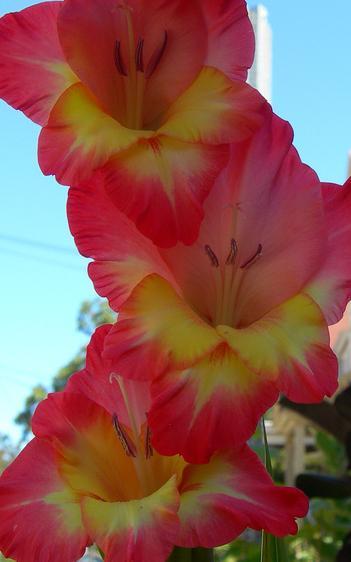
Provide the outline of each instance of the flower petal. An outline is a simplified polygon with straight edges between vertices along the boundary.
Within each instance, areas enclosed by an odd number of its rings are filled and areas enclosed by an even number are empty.
[[[232,541],[248,527],[257,530],[263,529],[267,532],[280,537],[289,534],[294,534],[298,531],[295,518],[306,516],[308,509],[308,500],[298,489],[275,486],[258,457],[245,445],[239,450],[215,455],[207,465],[190,465],[185,469],[180,490],[181,498],[179,514],[181,525],[179,542],[182,546],[191,547],[203,546],[209,548]]]
[[[255,39],[251,23],[248,16],[246,2],[245,0],[234,0],[218,2],[211,0],[201,0],[201,5],[208,30],[208,52],[205,64],[211,66],[220,70],[232,79],[246,80],[247,75],[247,71],[253,63],[255,46]]]
[[[247,84],[239,81],[232,81],[222,73],[211,67],[205,67],[189,88],[178,98],[174,102],[164,116],[165,122],[157,132],[184,141],[217,144],[240,141],[252,135],[262,124],[267,113],[271,111],[270,107],[258,91]]]
[[[157,273],[167,279],[172,280],[171,274],[154,245],[136,229],[134,223],[130,220],[113,205],[105,190],[103,179],[100,175],[96,174],[94,179],[84,186],[69,189],[67,210],[70,229],[80,253],[87,257],[91,257],[98,261],[89,265],[89,273],[93,281],[98,294],[108,298],[111,307],[117,312],[137,284],[146,276],[151,273]]]
[[[165,280],[156,275],[150,275],[140,283],[122,309],[118,320],[106,338],[105,349],[106,356],[112,359],[117,372],[129,378],[137,378],[146,379],[155,377],[170,365],[181,367],[190,365],[217,346],[221,341],[215,330],[194,313]]]
[[[275,381],[282,391],[292,400],[298,402],[319,402],[326,396],[332,396],[337,388],[337,360],[329,345],[329,333],[321,311],[311,298],[303,294],[299,294],[272,310],[259,320],[248,327],[243,329],[234,329],[227,326],[218,326],[217,331],[228,343],[233,350],[247,366],[261,378]]]
[[[81,496],[89,495],[100,498],[105,501],[120,501],[126,500],[130,497],[142,497],[142,493],[134,465],[130,456],[127,456],[114,428],[112,417],[106,410],[83,395],[69,392],[50,394],[47,399],[40,403],[33,417],[32,427],[35,435],[50,442],[57,453],[57,462],[61,475],[73,490]]]
[[[179,240],[186,244],[191,244],[196,239],[203,216],[202,204],[212,187],[214,181],[227,162],[228,148],[224,145],[212,146],[208,145],[183,142],[163,136],[143,140],[119,154],[104,167],[107,191],[118,208],[134,221],[139,230],[156,244],[162,247],[170,247]]]
[[[66,485],[59,472],[55,452],[49,443],[34,438],[25,448],[11,465],[5,470],[0,479],[0,549],[6,557],[13,558],[19,562],[71,562],[82,557],[86,547],[90,542],[81,520],[81,513],[79,499],[70,488]]]
[[[187,461],[193,463],[206,463],[215,451],[241,445],[254,433],[258,422],[263,413],[274,404],[278,397],[279,392],[275,384],[258,376],[248,369],[245,364],[223,343],[216,350],[193,366],[183,371],[170,370],[164,375],[154,381],[151,386],[152,405],[148,417],[152,433],[152,441],[156,450],[165,455],[182,454]]]
[[[326,251],[326,232],[320,183],[315,173],[302,163],[292,144],[293,133],[290,125],[276,116],[268,114],[262,127],[250,140],[232,144],[229,163],[215,182],[204,204],[204,217],[197,241],[191,246],[177,245],[161,252],[186,298],[201,315],[216,325],[218,321],[218,302],[227,296],[226,317],[221,322],[242,328],[256,321],[272,309],[302,290],[320,268]],[[233,242],[236,243],[236,256],[230,264],[226,263]],[[215,268],[205,249],[211,250],[217,259],[219,266]],[[247,267],[243,267],[257,252],[262,255]],[[224,292],[223,285],[225,279],[233,281]]]
[[[121,424],[132,429],[126,404],[120,385],[115,378],[111,376],[113,369],[111,360],[107,359],[102,355],[106,337],[113,325],[105,325],[96,329],[87,348],[87,360],[85,369],[72,375],[69,379],[64,392],[71,392],[84,395],[101,406],[110,413],[111,416],[118,414],[118,419]],[[129,404],[132,410],[134,419],[138,429],[142,426],[145,421],[145,415],[150,406],[150,399],[149,384],[141,381],[132,381],[124,379],[123,384],[123,389],[127,396]]]
[[[13,107],[22,111],[34,121],[40,124],[45,124],[53,106],[63,91],[79,80],[66,62],[59,41],[57,30],[57,18],[63,2],[50,1],[31,6],[19,12],[5,15],[0,21],[0,96]]]
[[[324,254],[324,262],[308,286],[305,290],[321,307],[329,325],[338,322],[341,318],[347,303],[351,298],[351,219],[351,177],[343,187],[331,184],[322,184],[322,192],[324,199],[326,222],[327,220],[328,238]]]
[[[87,181],[91,176],[94,170],[104,165],[113,154],[133,144],[139,138],[148,134],[125,128],[103,110],[98,101],[82,83],[77,83],[66,90],[59,99],[51,112],[48,123],[41,133],[39,139],[39,164],[44,174],[48,175],[53,174],[59,182],[68,185],[76,184]]]
[[[179,500],[176,483],[176,477],[174,476],[159,489],[149,496],[136,500],[112,503],[100,501],[91,497],[83,499],[83,515],[85,524],[98,545],[104,553],[106,562],[129,562],[133,560],[140,562],[165,562],[172,549],[177,537],[179,522],[177,515]]]
[[[59,34],[67,60],[81,79],[100,100],[104,108],[120,121],[125,108],[123,77],[120,76],[114,63],[114,52],[116,40],[120,41],[121,49],[129,80],[133,72],[131,67],[135,64],[135,51],[138,39],[143,38],[143,58],[146,72],[153,55],[161,48],[166,31],[168,40],[161,60],[147,81],[144,96],[144,122],[145,128],[190,84],[202,67],[206,52],[206,29],[198,3],[181,0],[174,2],[165,2],[161,0],[150,0],[146,3],[139,0],[130,0],[126,3],[119,3],[114,0],[96,0],[87,4],[86,0],[66,0],[59,19]],[[128,25],[132,35],[128,36]]]

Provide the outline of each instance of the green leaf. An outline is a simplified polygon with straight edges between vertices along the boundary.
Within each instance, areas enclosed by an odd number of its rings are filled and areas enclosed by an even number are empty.
[[[289,562],[288,551],[284,539],[279,539],[263,531],[261,541],[261,562]],[[268,472],[272,477],[272,466],[267,437],[264,419],[262,417],[262,430],[264,447],[265,457],[265,465]]]

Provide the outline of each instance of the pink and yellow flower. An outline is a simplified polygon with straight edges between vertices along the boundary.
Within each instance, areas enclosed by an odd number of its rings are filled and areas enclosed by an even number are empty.
[[[234,146],[228,167],[218,179],[205,205],[205,215],[198,240],[191,246],[178,245],[171,249],[159,249],[137,231],[132,223],[111,204],[105,193],[103,179],[80,190],[71,189],[68,206],[70,226],[81,253],[95,260],[88,268],[98,294],[107,297],[113,309],[119,312],[118,321],[106,339],[105,354],[114,361],[114,368],[122,377],[138,379],[151,378],[151,405],[148,418],[152,430],[154,447],[161,453],[169,455],[180,453],[190,462],[206,462],[215,451],[245,442],[253,433],[260,417],[277,399],[280,391],[296,402],[315,402],[334,393],[337,386],[337,361],[329,345],[328,324],[338,321],[351,294],[350,216],[351,182],[343,187],[322,185],[313,171],[302,163],[292,144],[292,129],[275,115],[252,138]]]
[[[228,156],[228,143],[249,136],[261,123],[268,106],[261,96],[244,82],[253,59],[254,39],[244,0],[233,0],[224,3],[207,0],[66,0],[38,4],[17,13],[7,15],[0,20],[0,97],[43,126],[39,143],[39,161],[44,174],[54,174],[61,183],[75,185],[88,179],[96,169],[103,168],[106,188],[117,207],[133,220],[144,234],[163,246],[172,246],[178,239],[190,244],[196,238],[203,215],[202,205]]]
[[[124,382],[111,372],[111,362],[101,358],[104,339],[110,329],[108,325],[97,330],[89,346],[86,369],[72,376],[66,391],[50,395],[38,408],[33,419],[33,431],[36,436],[0,478],[0,548],[5,555],[13,557],[19,562],[75,562],[84,552],[86,545],[96,543],[104,553],[106,562],[165,562],[174,545],[211,547],[230,541],[248,527],[263,529],[278,536],[297,532],[295,517],[305,516],[308,506],[307,499],[299,490],[275,486],[257,457],[247,446],[214,455],[206,466],[190,465],[179,456],[164,457],[152,450],[144,409],[149,407],[147,384],[133,381]]]

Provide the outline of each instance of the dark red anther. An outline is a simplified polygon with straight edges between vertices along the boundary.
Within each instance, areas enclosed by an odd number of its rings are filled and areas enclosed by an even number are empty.
[[[239,267],[241,267],[241,269],[246,269],[251,266],[261,257],[263,248],[262,245],[263,244],[259,244],[256,252],[252,257]]]
[[[153,449],[151,443],[151,431],[148,425],[146,432],[145,447],[145,454],[147,460],[153,456]]]
[[[234,264],[236,256],[238,251],[238,247],[237,243],[235,239],[231,239],[231,248],[225,263],[227,264],[225,265],[230,265]]]
[[[219,266],[219,261],[216,255],[212,249],[209,245],[205,245],[204,248],[206,253],[210,259],[211,263],[212,266],[218,268]]]
[[[135,54],[135,60],[136,70],[140,72],[144,72],[143,47],[144,49],[144,39],[140,38],[139,37],[138,41]]]
[[[113,424],[116,431],[118,437],[127,456],[136,457],[137,453],[135,445],[126,432],[122,427],[119,422],[118,418],[115,413],[113,416]]]
[[[123,76],[128,76],[121,52],[121,42],[117,39],[115,43],[114,55],[114,59],[115,65],[119,73]]]
[[[164,36],[162,44],[156,49],[152,55],[148,64],[145,72],[145,76],[147,79],[150,78],[157,68],[164,54],[168,41],[168,33],[165,29],[164,34]]]

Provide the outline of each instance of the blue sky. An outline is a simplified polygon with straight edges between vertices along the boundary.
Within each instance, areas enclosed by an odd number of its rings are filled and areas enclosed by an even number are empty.
[[[48,384],[58,369],[73,356],[85,339],[76,329],[76,318],[80,303],[95,296],[85,271],[86,263],[77,253],[68,231],[65,214],[66,190],[52,179],[43,177],[36,162],[36,147],[39,128],[0,100],[0,255],[1,261],[0,290],[2,297],[0,333],[0,432],[9,432],[14,438],[20,434],[12,421],[21,408],[25,398],[33,385],[40,382]],[[351,86],[349,26],[351,19],[351,1],[339,0],[337,11],[319,0],[266,0],[265,4],[269,10],[274,39],[273,104],[275,112],[292,123],[295,130],[295,143],[304,161],[314,167],[323,180],[343,182],[346,174],[348,151],[351,147]],[[0,14],[21,9],[31,3],[23,0],[1,0]],[[22,241],[35,241],[56,247],[45,251]],[[21,239],[21,244],[10,239]]]

